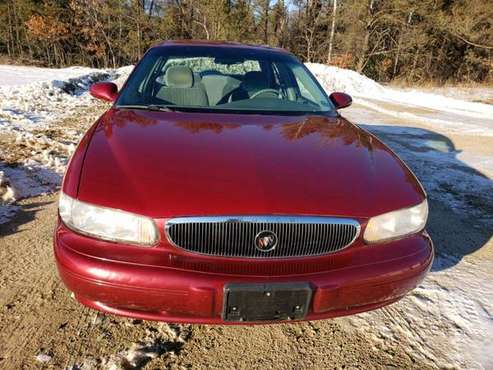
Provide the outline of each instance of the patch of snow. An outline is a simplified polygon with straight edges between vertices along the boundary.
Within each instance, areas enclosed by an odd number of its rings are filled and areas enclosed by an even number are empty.
[[[452,268],[443,270],[437,268],[427,276],[424,282],[409,295],[398,303],[379,310],[365,313],[347,318],[348,322],[357,330],[362,331],[381,347],[392,347],[399,344],[412,349],[413,356],[433,367],[448,368],[493,369],[493,354],[490,349],[493,348],[493,293],[490,276],[484,269],[493,267],[491,263],[480,268],[475,264],[462,260]],[[449,264],[443,257],[437,257],[434,265]]]
[[[419,88],[419,92],[420,91],[437,95],[441,95],[455,99],[473,102],[489,102],[489,104],[493,104],[493,87],[478,87],[456,86],[445,86],[443,87],[435,87],[429,88],[425,87]],[[401,89],[407,91],[413,89],[406,88]]]
[[[0,196],[2,203],[9,203],[15,201],[15,198],[14,191],[11,186],[9,180],[6,175],[4,171],[0,171]]]
[[[446,132],[451,132],[461,134],[493,136],[493,119],[488,115],[484,115],[480,118],[472,119],[454,115],[444,111],[438,112],[415,112],[409,104],[403,103],[394,106],[388,107],[383,104],[376,103],[375,100],[371,101],[363,99],[357,99],[357,103],[371,110],[401,119],[428,125]]]
[[[70,366],[68,369],[93,369],[95,364],[100,364],[99,367],[110,370],[131,369],[144,368],[147,363],[156,358],[162,356],[172,356],[176,354],[187,340],[190,334],[190,327],[186,325],[177,325],[162,323],[157,323],[154,330],[145,329],[146,335],[136,343],[131,343],[128,348],[116,354],[107,357],[96,359],[91,358],[86,360],[81,363]],[[131,320],[127,320],[128,325],[134,325]]]
[[[0,163],[0,195],[3,191],[2,200],[0,203],[0,225],[10,220],[20,208],[15,203],[16,200],[39,195],[49,193],[55,191],[58,187],[61,181],[62,175],[48,169],[42,164],[34,160],[30,160],[21,165],[16,167],[6,166]]]
[[[13,218],[17,213],[19,211],[19,207],[16,205],[12,203],[9,203],[5,204],[0,204],[0,225],[7,222]]]
[[[36,356],[36,360],[43,363],[51,361],[52,357],[52,355],[50,354],[44,353],[40,353]]]

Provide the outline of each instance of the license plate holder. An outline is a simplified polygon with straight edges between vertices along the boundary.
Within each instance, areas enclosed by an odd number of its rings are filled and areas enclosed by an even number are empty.
[[[258,321],[300,320],[306,317],[310,303],[312,294],[312,289],[308,283],[257,283],[253,284],[233,283],[225,286],[224,291],[224,301],[223,320],[228,321],[243,322]]]

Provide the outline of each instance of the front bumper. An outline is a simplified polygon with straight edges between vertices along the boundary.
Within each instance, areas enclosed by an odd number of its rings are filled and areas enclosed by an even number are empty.
[[[368,258],[368,263],[339,267],[333,265],[329,271],[286,276],[267,276],[239,275],[199,272],[161,266],[131,263],[94,257],[77,251],[71,248],[56,230],[54,241],[54,247],[58,270],[61,277],[68,289],[74,292],[78,301],[85,305],[105,312],[142,319],[181,323],[235,324],[223,321],[224,289],[227,284],[236,283],[308,283],[312,289],[311,303],[305,320],[314,320],[347,315],[374,309],[394,302],[401,298],[420,283],[430,268],[433,260],[433,245],[426,233],[416,235],[378,247],[372,246],[360,247],[358,253],[365,253],[365,248],[393,248],[392,258],[387,252],[385,259]],[[311,263],[309,259],[302,263]],[[375,256],[374,250],[370,256]]]

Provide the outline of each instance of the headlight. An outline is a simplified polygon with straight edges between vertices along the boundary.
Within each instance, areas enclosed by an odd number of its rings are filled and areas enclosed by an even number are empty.
[[[155,244],[158,238],[157,232],[153,219],[114,209],[96,206],[83,202],[74,199],[61,192],[59,202],[59,213],[62,220],[67,226],[81,233],[105,240],[123,242],[132,244],[151,245]]]
[[[425,226],[428,215],[428,206],[426,198],[422,203],[412,207],[387,213],[371,218],[368,223],[364,235],[365,242],[372,243],[398,238],[421,231]]]

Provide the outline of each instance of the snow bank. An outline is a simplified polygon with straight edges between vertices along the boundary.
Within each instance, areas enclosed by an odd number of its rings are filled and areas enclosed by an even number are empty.
[[[65,79],[72,78],[76,78],[82,75],[86,75],[93,72],[98,72],[97,69],[76,66],[72,67],[59,69],[41,68],[26,66],[4,65],[0,65],[1,85],[2,87],[9,86],[18,86],[27,85],[38,82],[49,82],[61,78]]]
[[[353,96],[354,97],[363,96],[379,97],[385,95],[385,88],[373,80],[354,71],[317,63],[307,63],[305,64],[308,68],[316,77],[329,94],[335,91],[344,92]]]
[[[462,100],[431,93],[414,90],[402,90],[383,86],[372,80],[354,71],[315,63],[307,63],[306,65],[317,78],[321,84],[328,93],[335,91],[345,92],[353,96],[355,102],[368,108],[385,114],[426,124],[434,125],[447,131],[493,136],[493,105]]]
[[[58,120],[62,116],[70,113],[70,108],[88,104],[91,100],[90,95],[84,94],[92,83],[99,81],[114,79],[120,75],[117,70],[92,70],[88,74],[84,69],[78,70],[79,75],[74,77],[74,70],[65,76],[66,69],[62,69],[55,79],[47,81],[25,84],[21,83],[13,86],[0,85],[0,129],[4,130],[9,127],[24,130],[30,130],[44,126],[54,120]]]

